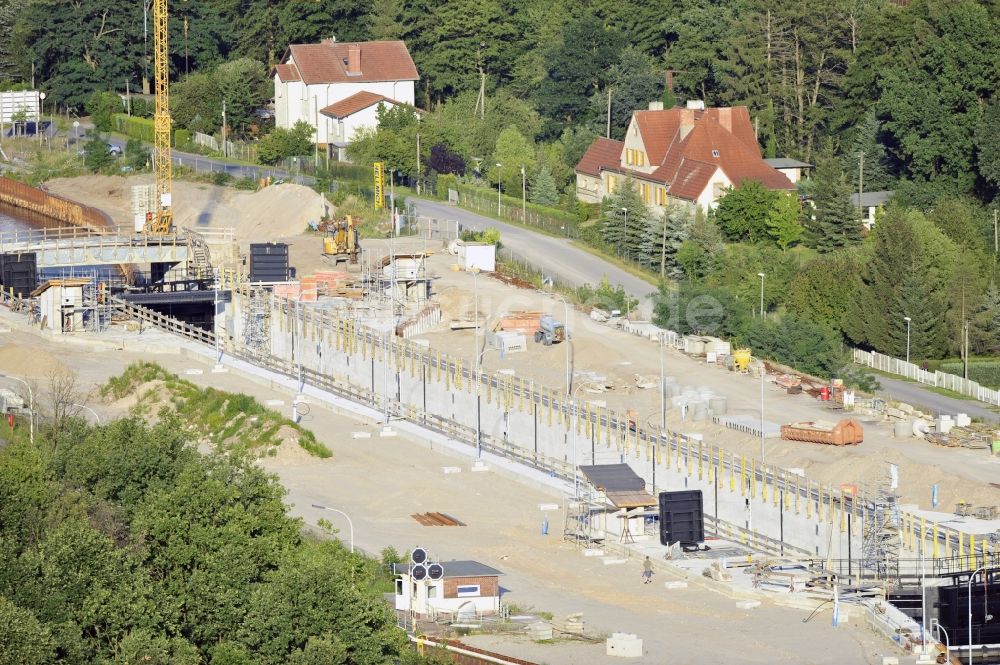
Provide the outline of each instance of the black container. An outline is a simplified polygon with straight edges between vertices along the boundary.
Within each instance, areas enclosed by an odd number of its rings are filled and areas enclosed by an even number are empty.
[[[689,490],[685,491],[661,492],[659,498],[660,543],[668,547],[674,543],[689,544],[700,543],[704,541],[704,529],[703,496],[701,490]]]
[[[0,284],[8,291],[13,287],[14,294],[22,298],[30,296],[31,292],[37,287],[37,270],[36,253],[16,253],[0,254]]]
[[[289,279],[289,254],[288,245],[284,243],[258,243],[250,245],[250,281],[254,283],[261,282],[282,282]]]

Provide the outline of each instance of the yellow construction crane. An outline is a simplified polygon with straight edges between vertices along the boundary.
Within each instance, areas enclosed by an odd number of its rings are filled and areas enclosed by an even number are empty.
[[[173,232],[173,223],[171,193],[172,185],[171,140],[171,122],[169,104],[169,61],[168,38],[168,0],[154,0],[153,9],[154,37],[154,87],[155,97],[153,165],[154,163],[157,208],[154,215],[147,221],[146,234],[162,236]]]

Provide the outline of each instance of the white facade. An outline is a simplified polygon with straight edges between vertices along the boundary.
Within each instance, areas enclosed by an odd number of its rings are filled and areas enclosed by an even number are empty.
[[[414,81],[387,81],[371,82],[367,81],[313,84],[309,85],[302,81],[282,81],[279,75],[275,73],[275,121],[277,127],[290,129],[301,119],[319,130],[315,141],[321,145],[348,143],[359,126],[374,126],[377,104],[339,121],[325,116],[319,112],[324,108],[360,92],[371,92],[405,104],[413,105],[415,100]],[[294,64],[294,60],[290,57],[287,63]]]
[[[421,615],[434,615],[441,612],[452,613],[459,620],[463,618],[473,619],[483,615],[498,614],[500,607],[500,595],[485,592],[481,583],[482,578],[429,580],[415,581],[407,574],[402,574],[396,580],[395,609],[399,611],[409,611]],[[446,597],[446,585],[450,582],[455,584],[459,590],[466,589],[453,597]]]

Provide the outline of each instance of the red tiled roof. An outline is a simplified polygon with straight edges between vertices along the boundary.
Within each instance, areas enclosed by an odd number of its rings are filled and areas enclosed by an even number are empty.
[[[294,64],[289,63],[287,64],[279,64],[274,67],[274,70],[280,79],[285,82],[296,81],[300,81],[301,79],[297,69]]]
[[[695,110],[676,108],[660,111],[635,111],[634,116],[650,164],[659,166],[650,174],[621,167],[622,142],[597,139],[577,166],[577,171],[599,177],[602,170],[628,174],[639,179],[668,185],[672,196],[692,200],[700,195],[716,170],[720,168],[737,188],[746,180],[758,181],[770,190],[789,190],[795,187],[786,176],[763,161],[747,107]],[[681,126],[684,114],[693,119],[693,126],[682,135]]]
[[[576,171],[596,177],[601,177],[601,170],[619,170],[621,158],[621,152],[624,146],[624,142],[603,138],[598,138],[591,145],[580,160],[576,167]]]
[[[419,80],[419,75],[404,42],[399,41],[347,42],[324,41],[318,44],[292,44],[281,61],[286,64],[290,56],[297,68],[302,80],[307,84],[324,84],[328,83]],[[360,48],[360,75],[348,75],[346,63],[351,46]]]
[[[328,106],[320,109],[320,113],[333,118],[339,119],[347,117],[362,110],[381,102],[387,102],[396,106],[403,105],[403,103],[380,94],[374,93],[367,91],[361,91],[346,98]]]

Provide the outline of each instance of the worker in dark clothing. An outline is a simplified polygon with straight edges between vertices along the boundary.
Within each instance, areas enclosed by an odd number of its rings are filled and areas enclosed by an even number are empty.
[[[645,558],[643,565],[643,571],[642,575],[644,579],[644,584],[648,584],[652,582],[653,569],[653,565],[648,554]]]

